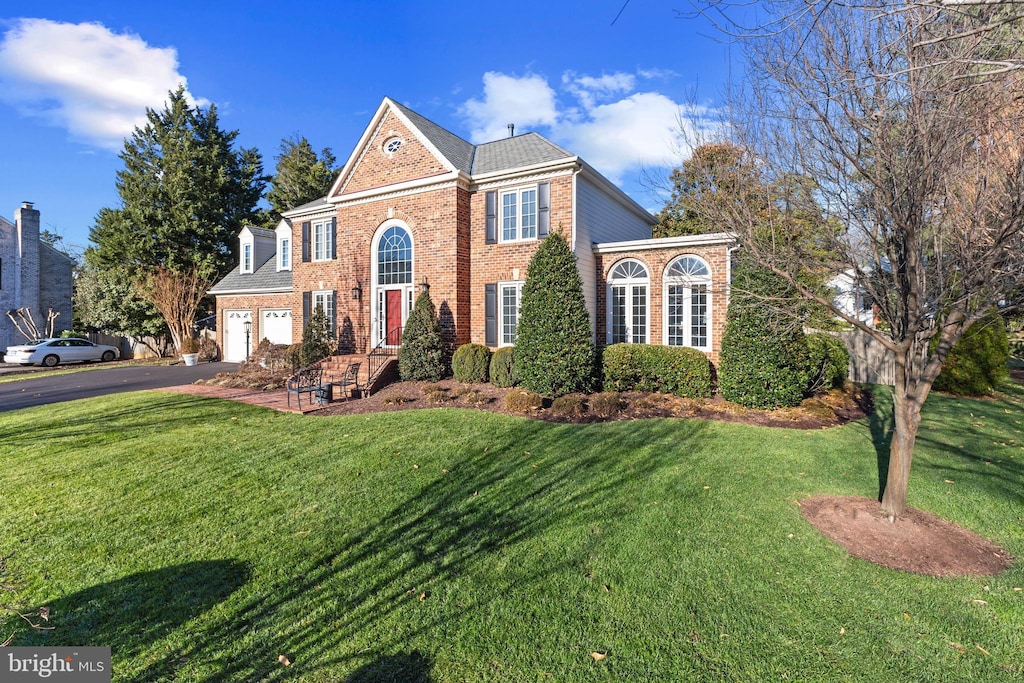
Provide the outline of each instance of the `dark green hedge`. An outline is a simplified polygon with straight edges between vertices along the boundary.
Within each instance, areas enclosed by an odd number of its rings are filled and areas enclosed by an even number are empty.
[[[488,381],[491,358],[491,352],[488,347],[470,343],[460,346],[454,353],[452,359],[452,371],[456,381],[468,383],[484,383]]]
[[[974,324],[951,350],[944,363],[942,371],[932,387],[937,390],[962,395],[979,396],[991,393],[999,382],[1008,376],[1009,346],[1004,319],[997,313]]]
[[[605,348],[603,354],[604,391],[650,391],[668,393],[691,398],[710,397],[712,390],[712,373],[710,361],[704,353],[692,348],[623,343],[611,345]]]

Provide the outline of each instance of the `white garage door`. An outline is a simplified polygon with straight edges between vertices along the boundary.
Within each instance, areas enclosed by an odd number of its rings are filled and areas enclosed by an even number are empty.
[[[291,311],[287,309],[262,309],[260,313],[260,333],[259,340],[268,339],[271,343],[288,345],[292,344],[292,324]]]
[[[245,360],[247,356],[247,339],[245,329],[245,322],[251,321],[251,312],[247,310],[224,310],[224,360],[231,362],[240,362]],[[255,347],[255,341],[249,338],[249,352]]]

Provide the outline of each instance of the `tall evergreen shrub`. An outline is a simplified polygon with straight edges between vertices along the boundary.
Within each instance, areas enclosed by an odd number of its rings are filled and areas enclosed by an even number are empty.
[[[770,298],[775,297],[780,302],[790,294],[788,286],[782,279],[770,272],[742,264],[736,269],[721,350],[719,368],[719,392],[727,400],[752,408],[771,409],[797,405],[802,401],[807,383],[808,345],[800,322],[778,308]]]
[[[523,287],[514,359],[516,374],[524,387],[539,394],[554,397],[575,392],[588,392],[594,386],[595,354],[590,324],[575,258],[562,234],[553,232],[542,241],[529,265],[527,279]]]
[[[330,355],[334,347],[334,340],[329,318],[321,307],[317,306],[304,329],[302,342],[299,352],[299,361],[300,367],[308,366]]]
[[[414,306],[407,319],[398,354],[400,377],[406,381],[414,380],[437,381],[448,375],[449,360],[445,351],[445,344],[436,310],[428,291],[424,290],[418,297]]]

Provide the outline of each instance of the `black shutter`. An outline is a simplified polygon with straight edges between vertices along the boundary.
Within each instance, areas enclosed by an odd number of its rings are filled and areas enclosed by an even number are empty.
[[[310,254],[310,238],[311,226],[310,222],[307,221],[302,223],[301,254],[301,258],[302,262],[310,262],[311,259]]]
[[[497,283],[485,284],[485,345],[492,347],[497,346]]]
[[[333,291],[331,298],[331,310],[327,313],[329,316],[329,320],[333,326],[331,331],[334,339],[337,340],[338,335],[337,332],[337,291]]]
[[[309,290],[302,293],[302,313],[303,317],[302,322],[302,328],[305,329],[309,324],[312,311],[312,294]]]
[[[337,259],[337,225],[336,218],[331,220],[331,232],[330,236],[331,240],[331,259]]]
[[[497,209],[497,191],[488,191],[486,194],[486,244],[493,244],[497,242],[497,227],[496,223]]]
[[[538,238],[542,239],[548,236],[550,231],[550,183],[545,182],[538,185],[537,196],[537,209],[538,213],[537,218],[538,234]]]

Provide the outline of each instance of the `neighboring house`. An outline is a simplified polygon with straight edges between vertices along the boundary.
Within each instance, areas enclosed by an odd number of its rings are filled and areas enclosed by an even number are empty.
[[[871,327],[875,326],[874,306],[870,296],[856,283],[853,271],[849,270],[841,273],[828,282],[829,286],[834,292],[833,301],[836,307],[848,316],[861,322]]]
[[[55,334],[72,328],[72,305],[73,259],[48,245],[40,241],[40,213],[31,202],[25,202],[15,211],[13,224],[0,216],[0,353],[9,346],[27,342],[7,315],[7,311],[28,307],[41,332],[45,332],[47,316],[50,309],[58,313],[54,329]]]
[[[241,264],[210,291],[217,296],[220,341],[226,359],[238,359],[245,331],[239,321],[250,320],[252,338],[264,339],[271,312],[289,312],[292,342],[300,342],[303,327],[318,306],[330,316],[342,352],[366,352],[378,345],[396,346],[418,291],[428,286],[447,340],[453,347],[471,341],[494,348],[514,344],[523,281],[539,242],[552,231],[561,231],[575,253],[596,343],[604,344],[624,341],[697,347],[717,362],[728,294],[730,234],[652,240],[654,217],[583,160],[533,132],[475,146],[387,97],[376,110],[328,196],[288,211],[275,232],[247,227],[240,236]]]

